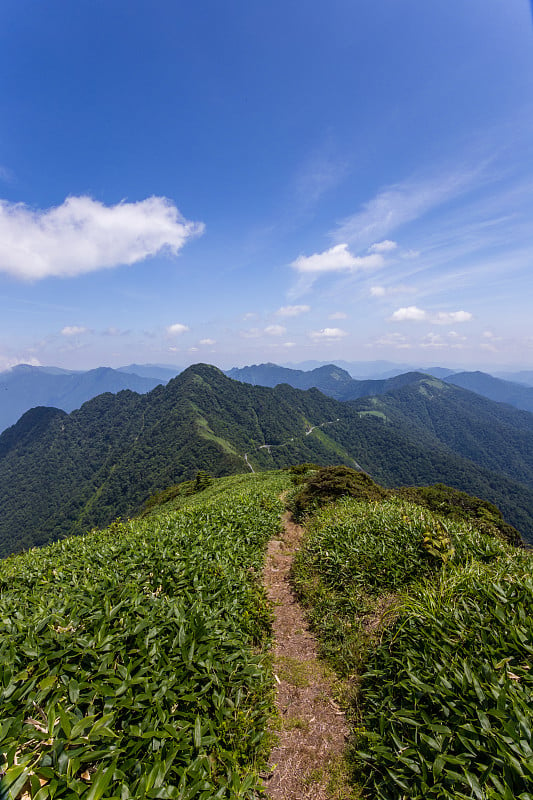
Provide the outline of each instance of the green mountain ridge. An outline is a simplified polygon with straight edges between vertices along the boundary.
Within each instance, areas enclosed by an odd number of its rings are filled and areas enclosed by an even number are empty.
[[[123,368],[118,370],[107,367],[100,367],[86,371],[71,371],[48,367],[38,367],[27,365],[18,365],[9,370],[0,373],[0,432],[15,423],[30,408],[38,406],[56,407],[68,412],[80,407],[83,403],[96,396],[108,392],[115,393],[127,389],[140,393],[146,393],[163,381],[167,381],[173,376],[171,372],[154,369],[153,374],[149,369],[141,370],[142,374],[136,374],[133,368],[130,372]]]
[[[470,458],[453,450],[452,434],[438,438],[428,405],[431,392],[435,393],[435,408],[460,396],[450,415],[456,427],[463,404],[468,410],[471,394],[421,375],[408,386],[379,397],[346,404],[324,396],[316,389],[302,391],[284,384],[273,389],[234,382],[217,368],[200,364],[189,368],[167,384],[141,396],[130,391],[100,395],[70,414],[50,409],[35,408],[0,436],[0,500],[3,512],[0,522],[0,556],[110,523],[116,516],[126,517],[136,512],[153,492],[194,477],[199,469],[216,476],[277,468],[308,461],[330,466],[340,462],[363,469],[385,486],[444,483],[495,503],[528,540],[533,537],[533,483],[525,449],[533,433],[533,417],[525,412],[525,421],[506,428],[525,438],[525,446],[518,448],[512,474],[502,474],[506,456],[484,464],[487,448],[472,452]],[[415,407],[410,416],[405,406],[411,401]]]

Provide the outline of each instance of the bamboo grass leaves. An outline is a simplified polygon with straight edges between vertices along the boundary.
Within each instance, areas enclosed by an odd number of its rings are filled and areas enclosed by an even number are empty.
[[[323,650],[343,675],[358,673],[358,692],[353,753],[362,795],[376,800],[461,800],[533,800],[533,556],[466,522],[457,522],[395,499],[372,504],[345,498],[316,513],[309,522],[309,535],[297,564],[297,585],[311,607],[311,619],[322,640]]]
[[[199,506],[170,511],[55,544],[0,563],[0,768],[6,773],[1,784],[6,798],[14,798],[23,788],[36,800],[51,798],[181,798],[251,798],[258,783],[256,765],[260,764],[271,700],[271,677],[257,648],[269,634],[270,612],[255,576],[261,568],[265,543],[279,524],[278,502],[264,502],[265,489],[250,485]]]

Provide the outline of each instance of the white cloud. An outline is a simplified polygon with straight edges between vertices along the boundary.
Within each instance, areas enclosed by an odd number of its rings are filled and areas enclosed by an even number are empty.
[[[173,336],[180,335],[190,330],[188,326],[181,323],[175,323],[167,326],[166,331],[169,336]]]
[[[37,358],[33,357],[11,357],[4,355],[0,353],[0,371],[7,371],[20,364],[23,364],[33,366],[42,366],[41,362]]]
[[[415,306],[411,306],[407,307],[403,307],[395,311],[390,318],[391,321],[399,322],[408,321],[422,321],[427,320],[428,317],[427,312]]]
[[[386,240],[372,244],[369,248],[369,252],[376,253],[390,252],[396,249],[398,245],[395,241],[387,240]]]
[[[279,336],[283,335],[286,331],[285,327],[281,325],[270,325],[266,327],[263,332],[270,336]]]
[[[471,320],[473,315],[471,313],[462,310],[450,312],[439,312],[432,314],[415,306],[398,308],[391,316],[389,320],[393,322],[415,321],[416,322],[428,321],[434,324],[446,325],[467,322]]]
[[[216,344],[216,340],[209,338],[204,339],[200,340],[200,345],[208,346],[212,346]]]
[[[310,305],[287,305],[279,308],[276,313],[277,316],[286,317],[293,317],[310,311]]]
[[[352,255],[348,249],[348,245],[344,243],[335,246],[321,253],[316,253],[310,256],[300,256],[290,265],[300,273],[309,273],[314,274],[345,271],[352,272],[363,270],[379,268],[383,265],[383,258],[380,253],[375,253],[361,257]]]
[[[0,200],[0,271],[21,279],[33,281],[49,277],[70,277],[123,264],[134,264],[165,250],[175,256],[188,239],[202,233],[204,226],[184,219],[171,201],[162,197],[151,197],[135,203],[123,202],[113,206],[107,206],[87,196],[67,197],[62,205],[44,210],[34,210],[23,204]]]
[[[339,320],[346,319],[349,317],[348,316],[345,312],[339,311],[331,313],[328,318],[332,320]]]
[[[325,328],[318,331],[311,331],[309,334],[310,337],[315,340],[337,340],[342,338],[348,335],[346,331],[338,328]]]
[[[88,328],[81,326],[65,326],[61,331],[62,336],[75,336],[90,332]]]
[[[374,286],[370,288],[370,292],[371,296],[376,297],[382,297],[386,295],[386,289],[382,286]]]
[[[288,341],[283,343],[283,347],[290,348],[296,346],[296,343],[291,341]]]

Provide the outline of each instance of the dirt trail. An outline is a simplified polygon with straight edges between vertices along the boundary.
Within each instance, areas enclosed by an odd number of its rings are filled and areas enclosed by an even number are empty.
[[[291,588],[289,576],[295,552],[302,538],[303,529],[292,521],[287,513],[283,518],[284,529],[281,539],[273,539],[269,545],[264,573],[265,588],[274,608],[274,671],[277,681],[277,694],[276,703],[280,719],[279,742],[272,752],[270,760],[271,773],[265,781],[265,788],[271,800],[332,800],[340,795],[328,791],[329,774],[339,760],[346,743],[348,729],[344,715],[331,697],[331,674],[318,658],[316,641],[306,624],[304,613]]]

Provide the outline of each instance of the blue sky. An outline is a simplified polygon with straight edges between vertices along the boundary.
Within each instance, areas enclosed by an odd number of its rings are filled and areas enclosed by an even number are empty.
[[[225,367],[267,361],[388,359],[405,363],[490,368],[533,366],[533,44],[531,8],[527,0],[362,0],[299,1],[203,0],[193,3],[158,0],[3,0],[0,9],[0,370],[21,362],[77,368],[150,362],[184,365],[202,360]]]

